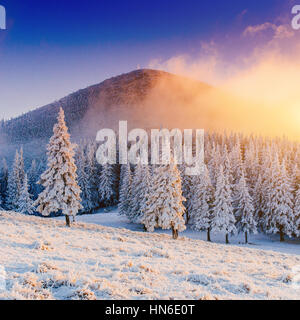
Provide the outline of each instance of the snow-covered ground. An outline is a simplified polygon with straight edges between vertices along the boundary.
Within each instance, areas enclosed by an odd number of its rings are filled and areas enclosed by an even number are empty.
[[[11,212],[2,212],[0,219],[0,265],[6,269],[1,271],[0,278],[5,278],[5,288],[0,289],[0,299],[300,299],[300,287],[296,286],[297,268],[300,264],[299,244],[295,243],[281,244],[265,236],[256,236],[250,240],[256,245],[238,245],[239,238],[232,239],[233,246],[222,244],[223,238],[213,237],[219,243],[209,243],[194,238],[204,239],[205,235],[190,231],[181,234],[180,240],[175,241],[171,239],[170,233],[160,232],[152,234],[141,232],[141,227],[129,225],[124,217],[119,217],[116,211],[77,217],[77,222],[67,229],[61,219],[45,219],[27,216]],[[128,230],[134,228],[139,231]]]
[[[285,253],[296,254],[300,255],[300,239],[291,239],[287,236],[284,244],[280,242],[279,236],[273,235],[258,234],[249,236],[249,245],[244,245],[244,235],[240,234],[230,238],[231,245],[235,245],[252,248],[268,250]],[[120,216],[116,207],[114,207],[107,209],[102,209],[94,214],[76,216],[76,221],[80,222],[97,224],[108,227],[130,229],[128,230],[134,231],[143,232],[143,226],[139,224],[133,224],[124,216]],[[186,237],[192,239],[206,241],[206,232],[200,232],[192,230],[189,228],[180,234],[181,237]],[[225,243],[225,236],[221,234],[212,234],[211,237],[213,242],[223,244]],[[157,233],[171,235],[171,230],[160,230],[162,229],[154,231]],[[64,220],[64,217],[59,217],[60,220]]]

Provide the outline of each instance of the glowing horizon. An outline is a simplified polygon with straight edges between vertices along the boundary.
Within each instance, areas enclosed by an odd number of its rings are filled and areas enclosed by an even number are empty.
[[[294,30],[291,25],[292,17],[291,9],[297,1],[288,0],[284,5],[281,1],[268,0],[259,5],[247,0],[240,2],[228,1],[225,7],[223,1],[216,1],[215,9],[211,7],[208,1],[201,4],[175,1],[172,7],[161,4],[159,12],[155,2],[147,2],[137,8],[135,1],[126,5],[120,2],[118,6],[100,5],[98,1],[92,1],[86,6],[75,3],[72,9],[64,4],[59,4],[60,15],[50,3],[42,4],[34,0],[27,0],[29,6],[12,1],[10,3],[0,2],[7,8],[7,30],[0,32],[0,73],[1,118],[8,118],[50,103],[73,92],[104,80],[113,76],[139,68],[154,68],[193,78],[212,85],[226,92],[245,104],[245,117],[252,117],[251,113],[256,112],[266,119],[266,128],[263,128],[263,120],[259,119],[260,124],[252,131],[274,135],[287,135],[294,138],[300,138],[300,96],[298,88],[300,67],[300,30]],[[130,21],[123,11],[133,9]],[[244,116],[238,115],[235,124]],[[29,9],[36,6],[36,13]],[[56,20],[56,25],[52,24],[52,19]]]

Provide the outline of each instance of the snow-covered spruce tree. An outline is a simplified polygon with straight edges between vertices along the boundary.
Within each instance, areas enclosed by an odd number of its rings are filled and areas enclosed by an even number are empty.
[[[21,177],[21,170],[22,170],[20,166],[20,156],[18,151],[16,151],[15,159],[14,162],[13,167],[8,177],[8,182],[6,200],[6,208],[9,210],[17,210],[18,208],[18,201],[20,196],[22,184]]]
[[[107,164],[102,166],[102,167],[99,184],[98,189],[100,202],[107,206],[115,204],[117,201],[117,180],[116,169],[114,165]]]
[[[124,175],[125,177],[126,172],[128,169],[128,164],[124,165],[125,164],[121,165],[120,166],[120,174],[119,187],[121,191],[122,184],[124,180]]]
[[[19,177],[21,186],[23,186],[24,181],[25,177],[25,169],[23,153],[23,148],[21,147],[19,154],[18,163],[19,173]]]
[[[292,187],[294,191],[294,206],[293,211],[294,209],[295,225],[295,232],[296,236],[300,236],[300,172],[298,164],[299,158],[299,156],[298,151],[294,160],[295,162],[291,170]]]
[[[89,185],[89,189],[91,194],[92,208],[94,210],[99,208],[100,206],[100,202],[99,198],[98,187],[101,175],[100,166],[97,162],[96,159],[96,154],[97,146],[93,143],[91,142],[87,144],[86,149],[86,158],[87,164],[86,168],[87,178]]]
[[[64,112],[62,108],[60,108],[58,119],[58,123],[54,127],[53,131],[54,133],[50,140],[47,150],[48,159],[47,170],[43,173],[39,182],[41,184],[46,188],[44,190],[39,196],[35,204],[38,208],[37,209],[42,215],[46,216],[52,213],[61,211],[66,219],[66,225],[70,227],[70,216],[75,217],[79,210],[82,209],[80,195],[80,189],[77,182],[76,166],[74,162],[74,146],[70,141],[70,136],[68,132],[68,129],[65,123]]]
[[[36,160],[33,160],[30,168],[28,172],[28,177],[29,193],[32,195],[33,199],[37,199],[38,195],[37,185],[38,177],[37,169]]]
[[[299,184],[300,186],[300,172],[299,168],[298,163],[295,163],[291,164],[290,162],[290,165],[286,167],[290,169],[287,169],[290,176],[291,182],[292,187],[295,193],[295,195],[298,189]]]
[[[143,177],[142,166],[140,162],[135,166],[132,178],[131,192],[130,205],[128,218],[129,218],[131,222],[138,223],[140,215],[141,215],[140,208],[141,204],[140,199],[141,201],[141,186],[143,181]]]
[[[270,188],[270,194],[269,201],[267,207],[268,212],[266,224],[268,233],[280,233],[280,241],[283,242],[284,240],[284,235],[292,236],[295,231],[295,220],[293,208],[293,191],[291,186],[291,182],[286,169],[285,162],[284,160],[280,166],[278,156],[275,160],[274,166],[275,166],[272,177],[272,184]]]
[[[131,172],[130,165],[129,163],[125,165],[122,165],[121,170],[121,175],[122,179],[120,183],[120,191],[119,202],[118,207],[120,215],[126,215],[130,221],[131,219],[131,206],[130,208],[131,198],[132,178],[132,174]]]
[[[226,237],[226,242],[228,245],[229,241],[228,237],[230,233],[233,234],[236,232],[235,221],[236,221],[233,213],[232,200],[232,196],[230,187],[227,176],[224,172],[223,166],[220,166],[217,181],[216,189],[214,198],[215,198],[213,209],[212,219],[211,226],[211,231],[214,233],[218,232],[225,233]]]
[[[236,202],[237,206],[235,210],[235,216],[237,219],[237,226],[238,232],[243,232],[245,235],[245,243],[248,244],[248,235],[251,233],[257,234],[257,224],[254,218],[254,212],[253,201],[249,193],[249,192],[244,173],[243,171],[239,182],[237,186]]]
[[[129,215],[130,220],[135,223],[140,223],[143,214],[142,210],[145,206],[146,199],[149,192],[150,178],[149,165],[142,165],[140,162],[136,165],[132,181],[130,202]]]
[[[242,159],[241,151],[240,142],[239,138],[237,136],[237,141],[232,150],[229,156],[230,169],[231,171],[229,172],[227,167],[228,166],[224,165],[224,172],[226,172],[231,186],[232,194],[232,198],[233,202],[232,203],[236,220],[239,218],[236,215],[238,204],[236,200],[238,196],[240,190],[239,189],[239,184],[241,176],[244,174],[244,167]]]
[[[194,186],[194,194],[192,202],[193,212],[193,225],[194,229],[200,231],[205,230],[207,233],[207,241],[211,241],[210,233],[211,229],[212,215],[212,208],[214,192],[214,188],[213,188],[207,167],[205,165],[203,173],[199,176],[199,180],[198,184]]]
[[[0,190],[1,206],[4,207],[6,197],[8,180],[8,167],[5,159],[3,159],[2,164],[2,166],[0,174]]]
[[[152,165],[144,165],[142,169],[143,171],[143,183],[142,190],[143,197],[141,200],[141,213],[140,222],[142,221],[145,210],[146,206],[147,208],[147,202],[149,198],[150,200],[151,194],[152,176],[153,168],[152,170]],[[144,226],[144,230],[147,231],[147,229],[145,225]]]
[[[184,197],[182,196],[181,181],[179,170],[172,159],[171,164],[158,166],[154,169],[150,187],[149,197],[146,201],[143,211],[143,216],[141,220],[147,230],[153,232],[155,227],[160,227],[163,229],[172,229],[173,240],[178,238],[178,232],[185,230],[185,222],[183,218],[185,208],[183,205]]]
[[[144,211],[150,190],[151,179],[150,174],[150,167],[147,165],[142,165],[138,164],[137,168],[137,176],[134,176],[132,187],[133,193],[132,192],[131,203],[131,209],[134,215],[134,220],[136,223],[140,223],[143,217]],[[146,231],[146,226],[145,229]]]
[[[214,187],[216,186],[218,173],[219,167],[221,164],[223,159],[222,158],[220,151],[219,145],[216,145],[214,142],[211,152],[211,158],[208,164],[208,168],[210,173],[211,180]]]
[[[234,176],[234,172],[232,164],[232,158],[231,160],[232,154],[231,152],[229,155],[227,146],[225,145],[223,148],[222,160],[221,165],[223,166],[224,170],[224,172],[226,172],[229,184],[232,191],[233,193],[235,188]],[[219,167],[218,166],[216,173],[217,175],[219,171]]]
[[[36,190],[37,197],[44,189],[44,187],[40,184],[38,184],[38,180],[39,181],[42,174],[46,169],[46,167],[47,161],[42,159],[43,160],[39,160],[39,162],[37,164],[37,178],[35,186]]]
[[[156,191],[155,184],[154,186],[155,176],[158,168],[154,168],[152,178],[153,182],[149,189],[150,191],[147,196],[145,200],[145,204],[143,208],[141,223],[144,225],[145,229],[149,232],[154,232],[155,228],[159,228],[158,221],[158,214],[159,212],[156,203],[157,196]]]
[[[299,185],[297,190],[295,194],[295,204],[294,208],[295,224],[295,233],[299,238],[300,234],[300,185]]]
[[[82,146],[78,148],[77,157],[77,166],[78,184],[81,190],[81,200],[82,198],[81,204],[83,208],[82,210],[86,213],[90,213],[93,210],[94,206],[92,195],[92,192],[88,178],[88,160],[85,155],[83,147]]]
[[[260,170],[259,160],[255,145],[255,144],[252,137],[246,150],[245,153],[245,159],[244,164],[246,181],[248,182],[249,192],[251,196],[254,196],[254,190],[253,190],[258,178],[259,172],[260,174],[259,168]]]
[[[278,176],[279,172],[275,172],[275,168],[277,171],[279,170],[279,164],[276,169],[274,166],[275,161],[273,161],[273,157],[278,158],[277,154],[274,155],[269,147],[264,149],[264,158],[263,162],[261,166],[261,172],[262,182],[261,186],[257,186],[261,191],[262,195],[261,200],[261,204],[259,216],[258,224],[260,228],[263,232],[267,232],[268,226],[269,204],[271,200],[271,191],[273,182],[273,176]]]
[[[238,184],[242,174],[243,168],[243,161],[242,157],[240,141],[238,137],[237,142],[233,149],[230,153],[229,157],[232,168],[233,179],[233,183],[236,187]]]
[[[190,176],[185,174],[185,171],[186,167],[184,164],[180,166],[180,170],[182,183],[182,192],[183,196],[186,200],[184,205],[185,205],[186,210],[185,211],[185,216],[186,224],[188,224],[193,214],[193,210],[192,201],[194,189],[194,184],[196,180],[194,176]]]
[[[18,201],[18,207],[17,211],[24,214],[28,214],[30,215],[34,213],[35,212],[35,208],[33,204],[34,202],[31,198],[31,196],[29,192],[29,188],[27,175],[25,174],[23,185],[21,189],[21,193],[19,198]]]
[[[258,230],[263,231],[264,227],[264,213],[262,208],[263,206],[263,197],[264,199],[263,186],[262,177],[260,173],[254,186],[252,191],[253,195],[252,197],[253,201],[254,213],[254,218],[257,224],[257,226]]]

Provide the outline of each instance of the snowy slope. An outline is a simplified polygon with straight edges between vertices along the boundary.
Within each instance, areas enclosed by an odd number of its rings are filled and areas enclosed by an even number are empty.
[[[287,237],[285,242],[281,243],[278,235],[268,235],[260,233],[256,235],[249,235],[250,240],[248,245],[244,245],[244,234],[239,234],[229,238],[230,244],[236,246],[275,251],[277,252],[300,255],[300,239],[291,239]],[[133,231],[143,232],[144,230],[142,224],[134,224],[130,222],[126,216],[120,216],[117,206],[104,209],[100,209],[97,213],[80,215],[76,217],[76,221],[86,223],[91,223],[114,228],[124,228]],[[180,236],[189,238],[190,239],[201,240],[206,241],[206,232],[193,231],[189,226],[185,231],[180,233]],[[219,233],[217,234],[212,234],[211,237],[214,243],[225,244],[225,236]],[[170,235],[172,231],[168,230],[155,229],[155,232]],[[63,217],[59,217],[55,219],[64,220],[65,218]]]
[[[0,263],[6,270],[6,290],[0,293],[0,299],[35,299],[295,299],[300,298],[300,291],[293,282],[293,267],[300,265],[300,256],[269,251],[216,244],[182,237],[177,241],[172,240],[169,234],[150,234],[78,222],[70,229],[66,228],[63,221],[55,219],[45,219],[26,216],[11,212],[2,212],[0,219]]]

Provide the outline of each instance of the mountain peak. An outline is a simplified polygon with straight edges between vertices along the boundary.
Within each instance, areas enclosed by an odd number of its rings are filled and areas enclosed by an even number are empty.
[[[16,144],[26,145],[36,143],[39,147],[33,152],[40,152],[40,145],[44,146],[52,134],[53,126],[56,122],[58,110],[61,106],[65,111],[66,121],[73,139],[77,140],[88,137],[95,138],[97,131],[103,128],[109,128],[116,129],[120,120],[127,120],[130,128],[135,127],[148,129],[166,126],[182,127],[192,119],[191,114],[194,104],[195,97],[201,92],[207,92],[210,87],[200,82],[159,70],[145,69],[140,69],[113,77],[102,82],[77,91],[57,101],[29,112],[18,117],[2,123],[0,130],[0,141],[3,150],[10,145],[13,154]],[[0,151],[2,156],[6,154]]]

